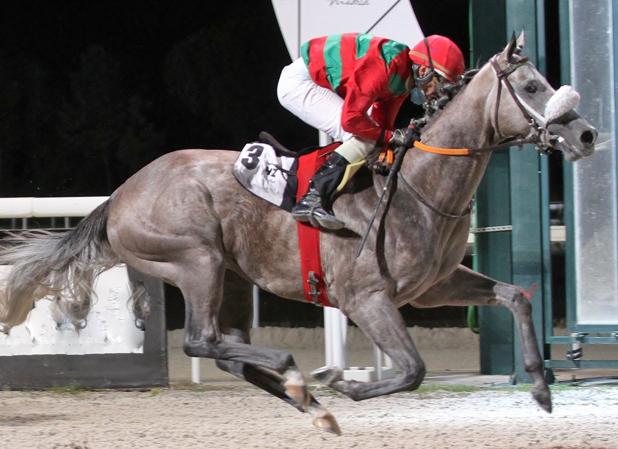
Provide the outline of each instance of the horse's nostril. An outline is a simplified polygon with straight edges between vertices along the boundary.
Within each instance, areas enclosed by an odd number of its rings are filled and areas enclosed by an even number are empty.
[[[589,130],[582,132],[580,136],[580,141],[585,144],[591,144],[595,142],[596,138],[596,132]]]

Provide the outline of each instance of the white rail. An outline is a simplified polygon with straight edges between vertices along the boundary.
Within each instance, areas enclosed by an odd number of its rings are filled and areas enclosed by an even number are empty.
[[[84,217],[94,210],[98,206],[110,197],[104,196],[95,196],[93,197],[63,197],[49,198],[27,197],[0,198],[0,219],[11,218],[50,217]]]

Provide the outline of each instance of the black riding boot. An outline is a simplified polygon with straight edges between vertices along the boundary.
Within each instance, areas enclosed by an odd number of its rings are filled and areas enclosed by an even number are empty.
[[[324,164],[319,168],[310,181],[308,191],[292,209],[292,215],[296,220],[304,222],[310,222],[312,226],[335,230],[340,229],[344,227],[344,223],[336,218],[331,209],[332,201],[335,191],[341,180],[348,164],[348,161],[337,153],[333,152],[328,157]]]

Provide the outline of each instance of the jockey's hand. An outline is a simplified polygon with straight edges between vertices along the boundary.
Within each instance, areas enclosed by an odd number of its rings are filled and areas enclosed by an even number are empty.
[[[388,148],[395,149],[403,146],[406,144],[405,139],[405,134],[406,130],[407,129],[403,128],[402,129],[398,129],[394,130],[392,135],[388,143]]]
[[[388,143],[388,147],[392,149],[397,149],[401,147],[408,148],[412,145],[413,142],[420,139],[418,132],[413,128],[409,127],[395,130],[391,138]]]

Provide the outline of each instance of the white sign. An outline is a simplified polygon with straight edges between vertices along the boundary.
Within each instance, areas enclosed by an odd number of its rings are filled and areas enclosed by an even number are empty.
[[[303,43],[312,38],[332,34],[351,32],[361,32],[388,38],[412,47],[421,40],[424,36],[413,11],[409,0],[272,0],[274,10],[289,53],[293,60],[299,58],[299,48]]]
[[[51,314],[52,302],[48,299],[38,300],[25,322],[12,328],[8,336],[0,332],[0,356],[56,354],[81,355],[86,354],[131,353],[143,353],[144,332],[136,327],[130,299],[131,291],[126,265],[119,265],[102,273],[95,281],[96,296],[87,319],[86,327],[77,332],[72,325],[58,327]],[[0,265],[0,275],[4,276],[10,267]]]

